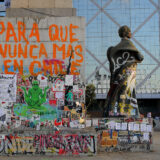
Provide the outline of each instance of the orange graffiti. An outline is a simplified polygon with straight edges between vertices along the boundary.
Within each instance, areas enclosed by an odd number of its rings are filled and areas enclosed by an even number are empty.
[[[40,33],[39,29],[38,24],[34,22],[29,32],[29,37],[26,32],[27,28],[25,23],[21,21],[17,21],[17,27],[10,22],[5,23],[2,21],[0,21],[0,36],[5,35],[5,39],[7,43],[1,44],[0,45],[0,55],[3,59],[4,65],[4,70],[6,74],[13,74],[13,72],[9,72],[8,70],[12,64],[14,67],[14,71],[18,69],[21,75],[23,72],[23,64],[27,64],[22,62],[28,58],[33,59],[33,60],[29,65],[29,70],[31,75],[36,75],[42,72],[34,73],[34,69],[36,66],[41,69],[43,69],[45,75],[48,71],[52,75],[53,73],[57,74],[61,73],[62,74],[66,74],[66,72],[63,68],[63,63],[57,63],[56,61],[52,64],[47,65],[37,59],[48,58],[50,54],[47,53],[48,51],[44,43],[41,43],[40,37]],[[49,57],[55,59],[60,58],[64,60],[72,55],[71,68],[71,74],[75,75],[79,74],[78,68],[81,66],[84,59],[83,54],[83,48],[81,44],[73,44],[73,42],[77,42],[79,40],[76,34],[76,30],[79,26],[72,24],[63,26],[61,25],[51,24],[48,29],[48,35],[51,42],[55,41],[62,42],[70,42],[68,43],[56,43],[56,42],[52,44],[52,57]],[[31,43],[30,38],[34,39],[35,43]],[[16,43],[8,43],[11,41]]]

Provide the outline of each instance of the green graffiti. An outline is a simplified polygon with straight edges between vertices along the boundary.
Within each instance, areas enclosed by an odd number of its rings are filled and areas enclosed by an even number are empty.
[[[42,106],[42,104],[46,102],[47,91],[49,88],[48,86],[44,88],[44,93],[43,91],[39,86],[39,85],[38,81],[33,81],[32,86],[33,87],[29,89],[27,93],[27,91],[25,87],[21,87],[24,92],[24,97],[26,104],[27,102],[28,108],[35,110],[35,109],[37,110],[41,110],[45,111],[46,110],[45,107]]]
[[[67,102],[68,101],[73,101],[73,94],[70,89],[69,91],[66,95]]]

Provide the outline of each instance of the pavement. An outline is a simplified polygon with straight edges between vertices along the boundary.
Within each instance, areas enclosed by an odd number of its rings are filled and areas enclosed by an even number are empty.
[[[160,132],[153,132],[153,148],[151,152],[118,152],[106,153],[98,154],[94,156],[55,156],[37,155],[36,156],[30,155],[25,155],[5,156],[0,156],[0,160],[160,160]]]

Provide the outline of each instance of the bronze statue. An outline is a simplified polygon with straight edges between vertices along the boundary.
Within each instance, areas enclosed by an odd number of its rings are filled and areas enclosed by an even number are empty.
[[[136,71],[137,63],[139,63],[143,61],[143,56],[136,48],[133,43],[129,40],[131,37],[131,31],[129,27],[127,26],[121,26],[119,30],[119,35],[122,41],[115,46],[109,47],[107,51],[107,57],[109,61],[109,64],[111,76],[110,83],[110,87],[106,100],[105,107],[106,109],[105,114],[108,116],[139,116],[139,112],[137,102],[135,90],[135,83]]]

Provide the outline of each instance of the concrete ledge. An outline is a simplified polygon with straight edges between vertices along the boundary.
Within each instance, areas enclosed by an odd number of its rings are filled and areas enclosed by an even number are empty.
[[[8,8],[6,14],[7,17],[29,17],[33,16],[42,17],[50,16],[57,17],[65,17],[76,16],[76,8]]]
[[[25,8],[29,8],[29,0],[12,0],[11,3],[11,8],[20,8],[24,7]]]
[[[71,8],[73,7],[72,2],[72,0],[12,0],[11,3],[11,8]]]

